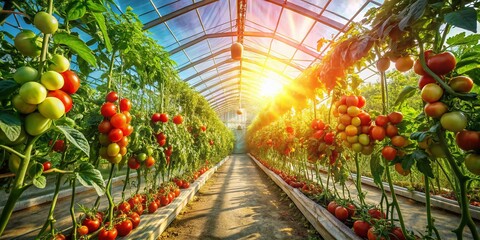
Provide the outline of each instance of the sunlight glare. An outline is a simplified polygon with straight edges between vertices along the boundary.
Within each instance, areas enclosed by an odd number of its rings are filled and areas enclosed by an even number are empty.
[[[272,97],[276,95],[282,90],[283,86],[282,82],[269,77],[270,78],[264,78],[260,89],[261,89],[260,95],[263,96],[268,97]]]

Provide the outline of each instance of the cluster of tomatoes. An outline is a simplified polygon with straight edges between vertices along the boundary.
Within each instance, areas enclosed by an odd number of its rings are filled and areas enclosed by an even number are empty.
[[[118,101],[119,97],[117,93],[112,91],[106,95],[106,102],[101,107],[101,113],[104,119],[98,126],[99,136],[99,141],[102,146],[99,151],[100,156],[113,164],[118,164],[127,153],[127,146],[129,142],[129,137],[134,130],[134,128],[130,124],[132,117],[130,113],[131,105],[130,99],[122,98],[119,102],[119,107],[117,107],[116,102]]]
[[[329,125],[325,124],[322,120],[314,119],[311,124],[311,130],[308,134],[308,144],[307,148],[308,154],[308,161],[314,162],[319,159],[323,158],[325,156],[329,156],[330,162],[331,164],[335,163],[340,151],[338,148],[337,142],[335,140],[335,134],[333,130]]]
[[[138,153],[130,157],[127,164],[128,164],[129,168],[134,170],[139,169],[142,164],[147,168],[151,168],[155,163],[156,162],[153,156],[152,157],[153,151],[149,149],[148,148],[147,153],[144,152]]]
[[[188,180],[180,178],[174,178],[173,180],[178,187],[182,189],[186,189],[190,187],[190,182]]]
[[[342,140],[345,146],[351,148],[354,152],[370,155],[374,149],[374,141],[370,138],[371,120],[371,116],[366,112],[362,110],[366,103],[366,99],[362,96],[348,95],[350,96],[343,95],[335,104],[335,108],[333,112],[334,116],[338,117],[337,133],[338,137]]]

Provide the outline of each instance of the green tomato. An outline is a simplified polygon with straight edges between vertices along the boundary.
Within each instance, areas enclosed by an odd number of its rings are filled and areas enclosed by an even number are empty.
[[[9,158],[8,166],[10,171],[15,174],[17,174],[18,171],[20,166],[21,160],[21,158],[15,154],[11,154]]]
[[[362,152],[363,148],[363,145],[360,143],[353,143],[351,147],[353,151],[358,153]]]
[[[41,114],[37,112],[36,112],[29,114],[25,119],[25,128],[26,132],[30,135],[35,136],[39,135],[45,132],[50,128],[52,121],[51,119],[46,118]]]
[[[51,119],[58,119],[62,117],[65,113],[65,107],[62,101],[59,99],[55,97],[47,97],[43,102],[38,105],[38,109],[41,114],[45,117]]]
[[[152,156],[153,154],[153,149],[149,147],[147,149],[147,154],[148,156]]]
[[[365,146],[370,144],[370,139],[369,135],[365,134],[360,134],[358,138],[359,143],[360,143]]]
[[[60,73],[64,72],[69,69],[70,65],[70,64],[69,60],[62,55],[57,54],[53,55],[50,61],[53,63],[49,65],[49,69],[57,72]]]
[[[101,147],[99,150],[99,154],[102,158],[107,159],[109,157],[107,151],[107,147]]]
[[[120,163],[121,159],[122,161],[122,156],[120,153],[118,154],[117,155],[113,157],[109,157],[107,160],[111,163],[113,164],[117,164]]]
[[[64,83],[64,80],[61,74],[55,71],[46,71],[41,77],[41,82],[45,87],[46,88],[51,91],[57,90],[63,87]]]
[[[116,143],[112,143],[108,145],[107,150],[107,155],[110,157],[114,157],[118,155],[120,151],[120,146]]]
[[[137,160],[139,160],[141,162],[145,161],[147,157],[147,154],[145,153],[139,153],[137,156]]]
[[[467,127],[468,122],[467,118],[464,114],[463,112],[457,111],[452,111],[454,112],[449,112],[442,115],[440,121],[441,124],[443,128],[449,131],[456,132],[457,132],[461,131]]]
[[[8,138],[4,132],[0,129],[0,143],[4,144],[8,146],[15,146],[25,142],[27,140],[27,136],[25,132],[22,128],[19,136],[14,140],[13,141]]]
[[[31,57],[36,57],[40,55],[41,51],[42,42],[43,42],[42,38],[36,36],[34,32],[29,30],[25,30],[16,35],[16,36],[14,40],[14,45],[17,50],[23,55]]]
[[[433,156],[437,158],[442,158],[446,157],[446,155],[445,151],[441,146],[441,145],[436,143],[432,143],[427,150],[427,152],[431,154]]]
[[[22,84],[30,81],[34,81],[37,79],[38,75],[38,71],[35,69],[31,67],[27,66],[24,66],[17,69],[13,76],[14,79],[17,83]]]
[[[108,146],[111,142],[108,136],[108,134],[100,134],[99,136],[99,140],[100,144],[104,146]]]
[[[476,175],[480,175],[480,156],[479,154],[471,153],[473,154],[468,154],[465,159],[465,165],[467,169],[471,172]]]
[[[47,13],[48,12],[39,12],[35,15],[34,20],[34,24],[42,33],[47,34],[52,34],[56,32],[58,28],[58,22],[56,18],[52,15]]]
[[[34,112],[36,110],[37,106],[36,104],[29,104],[23,101],[23,100],[20,95],[19,96],[18,94],[13,97],[12,102],[13,107],[19,112],[23,114],[26,114]]]
[[[39,104],[44,101],[47,95],[47,89],[41,84],[37,82],[27,82],[20,87],[19,94],[24,102],[25,102],[29,104]]]

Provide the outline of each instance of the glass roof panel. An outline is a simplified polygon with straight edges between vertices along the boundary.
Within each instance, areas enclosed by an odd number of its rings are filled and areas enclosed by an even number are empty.
[[[155,39],[158,39],[158,43],[163,46],[164,46],[167,51],[171,50],[179,46],[179,45],[170,31],[166,26],[165,24],[160,24],[156,26],[150,29],[149,29],[152,35]]]
[[[355,22],[359,22],[363,19],[366,12],[370,9],[376,7],[380,6],[374,3],[370,2],[369,2],[366,7],[363,8],[359,13],[353,20]]]
[[[317,43],[320,38],[323,38],[327,40],[331,40],[339,31],[325,25],[321,23],[317,22],[310,33],[307,36],[304,41],[304,45],[305,45],[315,51],[316,51],[317,47]],[[325,43],[324,46],[325,47],[329,44]]]
[[[196,35],[203,32],[203,29],[200,23],[197,15],[195,11],[191,11],[189,12],[181,15],[168,21],[167,22],[168,27],[169,26],[173,33],[179,41],[186,39],[192,36],[192,35]]]
[[[314,12],[319,13],[328,1],[329,0],[311,0],[307,1],[303,0],[291,0],[287,1],[289,2],[302,7],[306,9],[310,10]]]
[[[280,19],[278,30],[277,29],[278,33],[288,38],[293,39],[300,43],[314,23],[314,20],[292,11],[285,8]]]
[[[271,38],[261,37],[250,37],[246,36],[248,37],[244,37],[244,45],[247,46],[252,47],[256,49],[261,51],[268,52],[269,47],[272,40]]]
[[[207,39],[202,41],[188,48],[184,49],[184,50],[190,59],[197,59],[203,55],[210,53],[210,50]]]
[[[199,72],[215,64],[213,60],[214,59],[211,59],[204,62],[200,63],[196,65],[195,64],[195,69]]]
[[[281,10],[281,7],[272,4],[265,1],[248,1],[247,5],[246,18],[249,22],[257,23],[266,28],[271,29],[275,29]]]
[[[177,64],[177,66],[182,67],[180,66],[186,65],[189,61],[189,60],[186,55],[185,55],[183,51],[180,51],[170,56],[172,60],[174,60]]]
[[[230,49],[230,47],[233,41],[233,38],[231,37],[225,37],[221,38],[212,38],[208,39],[208,41],[212,50],[212,52],[216,52],[218,51],[226,48]]]
[[[346,24],[348,23],[348,19],[347,19],[343,17],[339,14],[333,13],[331,11],[327,10],[325,11],[324,11],[322,15],[333,20],[345,25]]]
[[[275,52],[278,53],[278,57],[282,59],[283,58],[288,58],[287,60],[292,57],[292,56],[295,52],[297,49],[289,45],[284,43],[277,40],[273,40],[272,42],[271,53]],[[271,54],[274,55],[275,57],[275,54]]]
[[[301,51],[297,51],[297,52],[294,56],[294,57],[292,61],[298,65],[304,67],[302,68],[307,68],[315,58]]]
[[[192,2],[191,0],[155,0],[154,2],[160,13],[163,16],[167,14],[171,13],[175,11],[183,8],[193,3]]]
[[[188,69],[184,70],[186,71],[179,72],[179,76],[181,79],[185,79],[191,76],[192,76],[197,73],[194,68],[190,68]]]
[[[300,73],[302,72],[297,69],[290,66],[287,66],[284,72],[285,75],[289,76],[293,79],[294,79],[300,74],[302,74]]]
[[[362,7],[367,1],[368,0],[345,0],[343,1],[333,1],[328,5],[327,10],[340,15],[345,18],[349,19],[353,17]]]
[[[198,83],[202,80],[200,77],[196,77],[192,79],[188,82],[192,85],[194,85]]]
[[[198,12],[203,23],[205,29],[210,29],[225,23],[230,23],[231,20],[229,11],[224,11],[229,8],[229,2],[227,1],[218,1],[213,3],[209,4],[204,7],[198,9]]]

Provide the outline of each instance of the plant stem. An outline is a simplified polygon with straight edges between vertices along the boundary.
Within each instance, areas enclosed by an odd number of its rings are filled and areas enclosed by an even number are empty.
[[[75,202],[75,197],[76,183],[76,179],[74,179],[71,181],[72,187],[72,191],[70,207],[70,213],[72,221],[73,228],[72,237],[74,240],[77,239],[77,233],[76,228],[77,230],[77,224],[75,214],[75,208],[74,210]]]
[[[52,34],[44,34],[42,45],[42,48],[40,56],[40,62],[38,71],[40,75],[41,74],[43,73],[44,65],[45,67],[46,57],[48,52],[48,48],[50,36]],[[53,0],[49,0],[47,13],[51,15],[52,15],[53,9]]]
[[[437,229],[436,228],[433,223],[433,219],[431,213],[431,201],[430,196],[429,181],[429,177],[426,175],[424,175],[425,193],[425,197],[426,203],[425,208],[426,206],[427,220],[427,227],[428,237],[432,238],[432,231],[435,231],[436,236],[438,240],[440,240],[441,239]]]
[[[106,195],[109,202],[109,206],[108,213],[109,214],[108,219],[111,225],[113,219],[113,215],[114,203],[111,193],[111,186],[113,174],[115,168],[115,164],[111,164],[111,168],[110,170],[109,177],[106,188]]]
[[[392,181],[389,169],[388,168],[388,163],[386,159],[385,160],[384,159],[386,167],[387,166],[386,170],[386,174],[390,190],[391,194],[392,201],[391,204],[395,207],[399,220],[403,234],[409,238],[410,239],[412,238],[407,234],[406,230],[405,225],[401,211],[396,196],[394,187]]]
[[[124,185],[122,191],[122,201],[126,200],[125,199],[125,192],[127,185],[129,182],[130,167],[127,166],[126,178],[125,179]]]
[[[452,231],[456,233],[458,239],[463,239],[463,230],[466,225],[468,226],[472,234],[474,240],[479,240],[480,238],[478,231],[474,222],[471,216],[469,204],[467,197],[467,182],[471,179],[467,176],[464,176],[452,155],[448,149],[448,144],[445,137],[445,133],[442,129],[438,128],[437,133],[439,139],[439,143],[443,149],[445,149],[446,158],[454,173],[458,181],[460,191],[458,200],[459,206],[461,209],[461,220],[457,228]]]
[[[115,49],[112,53],[112,55],[110,61],[108,73],[107,87],[110,91],[111,87],[113,76],[112,77],[114,64],[116,54],[116,50]]]
[[[31,157],[31,152],[37,140],[41,135],[40,135],[31,139],[27,146],[25,150],[25,157],[21,161],[12,190],[5,204],[0,217],[0,238],[4,231],[13,211],[15,205],[18,199],[21,195],[29,186],[23,186],[24,184],[25,177],[29,164]]]
[[[53,215],[56,204],[56,203],[58,199],[59,192],[61,181],[61,179],[63,175],[59,173],[60,174],[57,174],[54,193],[52,201],[47,219],[44,224],[42,228],[37,236],[39,238],[42,236],[50,224],[51,225],[55,220]]]
[[[10,146],[0,145],[0,148],[2,148],[8,151],[9,152],[14,154],[20,157],[21,158],[25,158],[25,155],[22,154],[12,148],[8,147]]]
[[[361,181],[361,170],[359,164],[358,157],[358,153],[355,153],[355,157],[356,173],[356,186],[358,194],[358,195],[361,205],[365,205],[365,195],[362,190]]]

